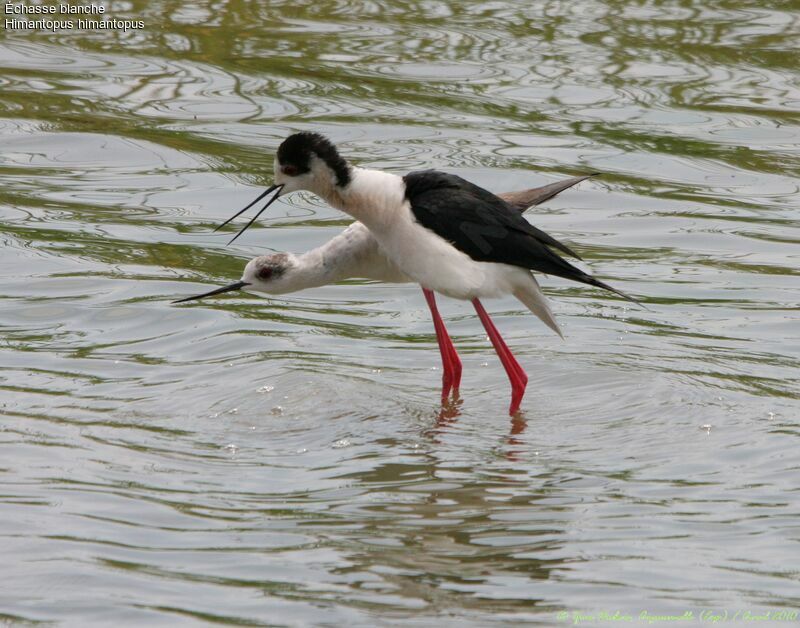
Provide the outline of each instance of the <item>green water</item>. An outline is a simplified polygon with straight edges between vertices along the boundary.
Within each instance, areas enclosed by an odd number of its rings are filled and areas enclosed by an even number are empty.
[[[144,20],[144,30],[0,31],[0,534],[3,552],[0,622],[52,622],[74,625],[557,625],[578,612],[650,615],[714,612],[771,612],[798,609],[800,378],[798,175],[800,171],[800,6],[795,2],[379,2],[133,2],[108,5],[111,18]],[[237,280],[247,259],[267,251],[306,251],[338,233],[348,220],[310,195],[296,194],[274,204],[259,226],[226,248],[229,236],[211,230],[269,185],[273,153],[284,136],[301,129],[325,132],[358,164],[398,172],[435,166],[501,193],[588,172],[603,173],[527,214],[530,221],[578,249],[591,271],[644,301],[643,310],[609,294],[549,277],[541,281],[567,337],[561,341],[512,298],[485,302],[531,379],[521,417],[508,420],[508,382],[469,304],[440,298],[440,307],[464,361],[463,402],[447,413],[438,408],[439,358],[429,314],[418,287],[354,281],[271,299],[244,294],[176,307],[169,301]]]

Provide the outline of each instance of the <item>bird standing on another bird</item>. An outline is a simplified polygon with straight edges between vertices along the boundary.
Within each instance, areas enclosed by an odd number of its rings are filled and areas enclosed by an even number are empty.
[[[512,386],[512,398],[509,413],[514,415],[519,407],[529,379],[500,335],[479,299],[513,294],[546,324],[560,334],[560,330],[531,270],[554,275],[606,289],[633,301],[630,297],[580,270],[554,252],[553,248],[580,259],[571,249],[530,224],[505,200],[455,175],[431,170],[413,172],[403,177],[385,172],[355,167],[345,161],[331,142],[318,133],[293,134],[280,145],[274,167],[276,183],[232,219],[272,192],[276,193],[234,238],[240,236],[278,196],[300,190],[311,191],[332,205],[359,220],[368,230],[385,256],[400,273],[421,285],[432,315],[443,363],[443,401],[460,380],[461,364],[436,306],[434,292],[461,299],[471,300],[506,371]],[[256,265],[257,258],[250,263],[241,282],[200,296],[206,296],[257,284],[263,270]]]

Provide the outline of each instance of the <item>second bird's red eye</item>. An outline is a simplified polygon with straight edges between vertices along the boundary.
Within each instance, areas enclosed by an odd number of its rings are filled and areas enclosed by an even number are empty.
[[[281,169],[282,173],[288,176],[296,176],[299,172],[297,166],[287,165],[286,166],[282,166]]]

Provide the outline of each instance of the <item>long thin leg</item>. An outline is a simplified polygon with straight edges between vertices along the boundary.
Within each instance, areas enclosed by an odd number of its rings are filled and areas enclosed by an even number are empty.
[[[457,397],[460,385],[462,370],[461,360],[450,338],[436,305],[434,294],[431,290],[423,288],[424,295],[431,311],[443,365],[442,399],[445,403],[452,389]]]
[[[499,333],[480,301],[476,297],[472,302],[506,371],[512,386],[512,397],[509,414],[513,416],[518,410],[525,391],[528,380],[527,375],[517,361]]]

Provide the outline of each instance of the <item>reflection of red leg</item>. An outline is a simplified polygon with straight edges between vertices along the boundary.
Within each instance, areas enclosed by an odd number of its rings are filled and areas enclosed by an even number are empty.
[[[462,369],[461,361],[451,340],[436,305],[434,294],[430,289],[422,288],[432,315],[443,366],[443,378],[442,399],[444,403],[447,399],[451,389],[457,394],[460,384]]]
[[[528,377],[505,343],[480,301],[476,298],[472,300],[474,306],[501,361],[506,371],[512,386],[512,397],[509,414],[513,416],[518,410],[526,388]]]

